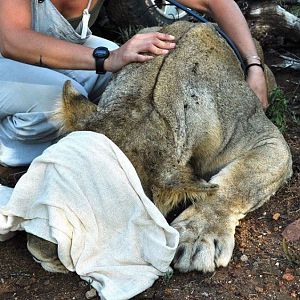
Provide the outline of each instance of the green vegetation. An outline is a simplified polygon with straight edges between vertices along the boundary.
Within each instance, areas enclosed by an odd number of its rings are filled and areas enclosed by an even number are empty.
[[[284,93],[281,88],[277,87],[271,92],[269,99],[270,106],[267,108],[266,114],[271,121],[278,127],[281,132],[284,132],[286,129],[286,115],[288,108],[288,101]]]
[[[136,34],[142,29],[144,28],[143,26],[135,25],[129,25],[125,27],[118,27],[117,32],[116,32],[118,35],[120,39],[120,43],[123,44],[129,40],[132,37]]]
[[[173,275],[173,271],[174,270],[170,269],[164,274],[163,278],[163,282],[166,284],[168,284],[170,281]]]
[[[288,10],[289,12],[298,17],[300,16],[300,6],[298,5],[292,5]]]

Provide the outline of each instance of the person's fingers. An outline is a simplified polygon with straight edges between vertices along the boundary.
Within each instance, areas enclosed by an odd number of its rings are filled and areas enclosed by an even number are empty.
[[[175,41],[175,37],[171,35],[170,35],[157,32],[151,34],[153,36],[145,37],[146,39],[147,40],[157,47],[163,49],[171,49],[175,48],[176,44]]]
[[[136,40],[142,39],[140,40],[144,39],[157,38],[161,40],[170,41],[175,41],[175,37],[172,35],[167,34],[158,32],[152,32],[148,33],[139,33],[135,35],[134,35],[132,39],[138,39]]]
[[[175,48],[176,46],[176,44],[175,43],[167,42],[164,41],[159,39],[155,39],[153,43],[155,46],[162,49],[166,49],[170,50]]]
[[[161,48],[154,46],[156,45],[151,44],[146,50],[151,53],[157,55],[164,55],[168,53],[170,51],[166,49],[161,49]]]
[[[140,63],[148,61],[154,58],[153,56],[147,55],[139,54],[136,56],[136,60],[134,61],[139,62],[140,62]]]
[[[154,58],[154,56],[152,56],[147,53],[141,53],[131,52],[133,53],[128,53],[123,55],[123,60],[125,63],[126,64],[132,62],[144,62],[150,60]]]
[[[175,37],[171,35],[155,32],[153,33],[137,34],[118,49],[112,52],[110,56],[106,61],[105,65],[109,71],[115,72],[122,68],[125,65],[132,62],[143,62],[148,61],[154,58],[154,56],[168,54],[171,49],[175,48],[175,42],[174,44]]]
[[[135,44],[128,45],[127,49],[124,52],[124,56],[126,56],[126,53],[139,53],[148,52],[155,55],[164,55],[168,53],[169,51],[169,49],[165,49],[161,47],[156,46],[151,39],[147,41],[143,41],[139,43]],[[128,59],[124,59],[127,61],[128,61]]]
[[[161,40],[170,41],[174,41],[175,39],[176,38],[172,35],[162,33],[156,32],[155,31],[154,36],[157,38]]]
[[[133,43],[129,45],[132,50],[134,50],[139,53],[142,52],[150,52],[156,55],[167,54],[169,49],[170,50],[175,48],[175,44],[173,43],[165,42],[158,39],[152,39],[152,38],[148,40],[141,40],[134,44]]]
[[[175,47],[175,37],[171,35],[154,32],[155,33],[136,34],[132,39],[127,42],[131,47],[137,45],[145,45],[149,43],[155,44],[158,47],[171,49]]]

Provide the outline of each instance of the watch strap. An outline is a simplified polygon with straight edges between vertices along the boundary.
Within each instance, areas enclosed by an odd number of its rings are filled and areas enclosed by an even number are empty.
[[[105,74],[106,72],[104,68],[104,62],[106,58],[95,58],[96,69],[96,73],[99,74]]]

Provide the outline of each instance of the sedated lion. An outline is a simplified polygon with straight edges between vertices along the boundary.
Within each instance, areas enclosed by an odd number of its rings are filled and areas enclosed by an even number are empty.
[[[65,83],[62,103],[58,115],[63,124],[63,131],[88,130],[103,133],[119,146],[131,161],[136,169],[146,193],[165,215],[186,199],[191,199],[193,204],[184,210],[171,224],[180,232],[180,240],[173,266],[183,272],[194,270],[207,272],[228,264],[233,253],[235,228],[241,218],[267,201],[291,175],[291,157],[289,149],[282,135],[265,115],[257,98],[247,85],[239,63],[232,50],[211,25],[176,22],[160,30],[175,36],[178,46],[165,57],[159,56],[148,62],[141,64],[136,63],[128,65],[115,75],[101,98],[98,107],[72,89],[70,82]],[[49,243],[33,237],[28,244],[29,250],[38,258],[45,261],[45,254],[41,254],[44,245],[49,253]],[[50,253],[50,269],[61,271],[57,264],[57,258]]]

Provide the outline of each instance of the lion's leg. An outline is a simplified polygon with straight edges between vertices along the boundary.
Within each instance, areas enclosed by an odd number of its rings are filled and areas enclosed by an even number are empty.
[[[219,189],[212,193],[203,193],[203,199],[196,204],[188,208],[171,223],[180,232],[180,241],[174,261],[174,267],[184,272],[191,270],[208,271],[214,271],[215,267],[221,266],[225,266],[229,263],[234,247],[234,238],[235,228],[238,224],[238,220],[244,217],[246,213],[262,205],[271,195],[275,193],[282,183],[286,181],[291,174],[291,157],[288,149],[285,143],[280,139],[275,139],[265,140],[258,145],[242,157],[237,158],[225,167],[217,174],[211,178],[210,183],[219,184]]]
[[[182,166],[176,164],[176,161],[169,162],[163,162],[154,169],[158,171],[158,174],[153,176],[155,179],[152,183],[152,197],[155,204],[165,216],[166,215],[179,204],[185,200],[189,200],[193,202],[200,200],[202,194],[205,193],[214,191],[218,189],[218,184],[210,183],[202,179],[195,178],[193,171],[188,165]]]
[[[61,273],[67,273],[68,271],[60,261],[58,257],[57,250],[57,245],[53,243],[43,239],[31,234],[27,233],[27,247],[29,251],[33,256],[36,261],[41,264],[44,269],[50,272]]]

